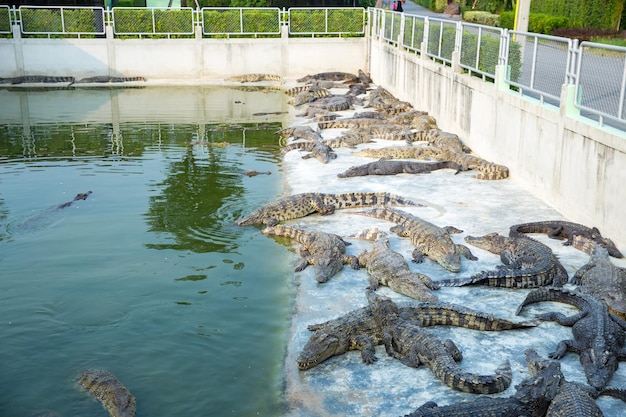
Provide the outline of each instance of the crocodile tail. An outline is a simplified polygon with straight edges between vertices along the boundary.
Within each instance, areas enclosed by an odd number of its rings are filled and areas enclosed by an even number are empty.
[[[582,310],[584,310],[588,305],[587,300],[585,295],[581,293],[575,293],[564,289],[551,287],[540,287],[528,293],[525,299],[516,310],[516,315],[519,315],[525,306],[538,302],[545,301],[551,301],[560,302],[572,305]]]
[[[476,283],[476,279],[472,278],[451,278],[449,279],[444,279],[436,281],[437,284],[441,287],[459,287],[464,286],[471,285]]]
[[[269,235],[287,237],[297,241],[303,244],[303,237],[306,233],[301,229],[280,224],[275,226],[266,227],[266,228],[262,230],[262,234]]]
[[[456,372],[447,371],[442,378],[443,382],[454,388],[464,392],[476,394],[493,394],[501,392],[505,390],[510,386],[512,379],[512,373],[510,363],[507,359],[496,369],[493,375],[481,375],[459,370]]]

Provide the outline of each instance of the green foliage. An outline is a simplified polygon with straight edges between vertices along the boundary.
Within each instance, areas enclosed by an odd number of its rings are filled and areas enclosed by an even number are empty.
[[[278,14],[275,9],[259,9],[243,10],[242,18],[240,22],[240,9],[224,9],[222,10],[203,10],[203,17],[204,29],[206,33],[227,34],[250,33],[280,33],[280,24]]]
[[[0,8],[0,32],[10,32],[11,30],[11,24],[10,20],[9,9]]]
[[[255,8],[270,7],[270,1],[268,0],[231,0],[230,3],[230,7],[248,7]]]
[[[291,33],[322,33],[326,32],[331,33],[364,33],[363,9],[358,9],[347,8],[345,9],[328,9],[328,27],[326,27],[326,9],[300,10],[290,10],[289,19]]]
[[[64,32],[71,33],[88,33],[101,32],[103,29],[101,21],[98,28],[96,22],[96,15],[91,9],[64,9],[61,13],[61,9],[22,9],[22,24],[25,32],[54,33],[60,33]]]
[[[463,20],[469,22],[489,26],[498,26],[499,22],[499,15],[490,13],[485,11],[468,11],[463,13]]]
[[[537,14],[533,13],[529,15],[528,32],[543,34],[550,34],[554,29],[570,27],[570,22],[565,16],[554,16],[543,14]],[[505,12],[500,14],[499,21],[499,26],[503,28],[512,29],[514,28],[515,17],[514,12]]]
[[[447,6],[447,0],[434,0],[431,2],[432,10],[435,12],[441,13],[441,12],[445,11],[445,10]]]
[[[478,44],[478,35],[464,30],[462,36],[461,54],[459,59],[461,64],[472,67],[476,67],[476,63],[478,63],[477,69],[486,74],[495,74],[495,69],[498,64],[500,45],[500,38],[496,36],[490,36],[487,34],[483,34],[480,39],[480,47]],[[511,69],[511,73],[519,77],[521,65],[519,50],[519,44],[515,42],[511,42],[509,60],[509,64]]]
[[[546,14],[556,16],[563,16],[568,18],[570,27],[581,28],[617,29],[624,10],[624,0],[543,0],[531,2],[531,13]]]
[[[406,19],[405,22],[405,30],[403,36],[403,44],[411,46],[414,48],[419,49],[421,48],[421,44],[424,38],[425,26],[424,22],[417,19]]]

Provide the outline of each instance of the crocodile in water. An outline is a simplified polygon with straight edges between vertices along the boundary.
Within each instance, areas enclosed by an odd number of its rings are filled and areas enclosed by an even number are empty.
[[[397,224],[389,230],[403,237],[409,237],[415,248],[412,254],[413,260],[418,263],[423,262],[424,255],[451,272],[459,272],[461,268],[461,255],[470,260],[477,260],[466,246],[455,244],[450,237],[450,233],[461,233],[462,231],[450,226],[442,228],[404,211],[384,207],[356,213],[392,222]]]
[[[546,301],[562,302],[579,308],[581,312],[570,317],[554,312],[542,314],[536,317],[542,320],[556,321],[560,324],[572,327],[573,339],[560,341],[555,351],[549,354],[550,358],[558,359],[562,358],[568,350],[579,354],[579,358],[584,370],[588,383],[597,390],[603,389],[610,380],[617,369],[620,361],[626,360],[625,336],[626,322],[609,313],[607,307],[602,301],[582,293],[559,288],[547,287],[541,287],[530,292],[517,311],[518,315],[524,307],[535,302]]]
[[[382,296],[372,291],[368,291],[367,296],[369,304],[375,319],[383,331],[383,341],[387,354],[399,360],[404,364],[411,367],[417,367],[421,364],[428,366],[439,379],[447,385],[460,391],[477,394],[491,394],[501,392],[508,388],[512,379],[512,375],[509,361],[505,360],[495,371],[493,375],[481,375],[465,371],[459,365],[462,355],[454,343],[450,339],[442,341],[435,335],[417,321],[411,321],[402,317],[397,305],[390,298]]]
[[[136,399],[124,385],[111,373],[105,370],[96,370],[85,370],[79,377],[77,382],[88,391],[94,395],[97,400],[101,402],[111,417],[134,417],[136,409]]]
[[[346,254],[346,246],[351,244],[344,241],[339,235],[316,231],[306,231],[299,228],[282,225],[277,225],[263,229],[263,234],[270,235],[287,237],[301,243],[300,255],[302,260],[295,269],[296,272],[302,271],[309,265],[314,265],[315,271],[315,279],[320,283],[324,283],[342,269],[344,264],[348,264],[354,269],[359,269],[359,263],[357,258]]]
[[[374,192],[333,194],[311,192],[297,194],[285,197],[269,203],[254,211],[249,215],[236,221],[236,225],[243,226],[258,224],[274,225],[281,221],[299,218],[318,212],[323,215],[333,214],[335,210],[380,205],[421,206],[401,196],[388,193],[378,193]]]
[[[482,271],[469,278],[455,278],[437,281],[439,285],[444,286],[482,285],[517,289],[524,288],[535,288],[546,285],[562,286],[568,281],[568,274],[549,247],[533,239],[523,236],[514,238],[500,235],[496,233],[491,233],[480,237],[466,236],[465,240],[472,245],[500,255],[503,265],[494,270]]]

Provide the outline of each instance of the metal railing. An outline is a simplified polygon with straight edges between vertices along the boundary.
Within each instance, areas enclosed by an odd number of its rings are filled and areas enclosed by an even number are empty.
[[[0,5],[0,34],[10,34],[14,25],[18,25],[21,33],[30,36],[48,36],[94,37],[105,35],[107,26],[111,27],[114,36],[188,37],[197,36],[197,27],[207,37],[262,37],[283,36],[282,30],[286,25],[289,36],[364,36],[369,23],[369,36],[419,54],[423,54],[444,65],[453,65],[489,81],[495,80],[497,65],[504,65],[509,68],[504,81],[515,91],[558,106],[563,85],[576,85],[576,105],[587,117],[596,118],[601,125],[605,119],[626,124],[626,48],[584,42],[579,45],[577,40],[510,30],[371,8],[292,8],[287,11],[276,8],[209,8],[197,9],[131,8],[65,7],[21,6],[17,9]]]
[[[140,37],[146,35],[152,36],[161,35],[169,38],[174,35],[193,35],[194,31],[195,21],[194,16],[195,12],[193,8],[175,8],[177,9],[159,8],[121,7],[123,8],[112,8],[111,19],[114,34],[119,35],[136,35]]]
[[[533,93],[542,103],[545,99],[558,105],[563,84],[567,83],[571,75],[572,55],[574,43],[571,39],[531,33],[512,31],[507,31],[508,45],[514,42],[519,45],[519,49],[515,50],[509,47],[505,59],[507,64],[513,60],[518,60],[521,64],[519,72],[510,71],[506,80],[510,85],[518,88],[521,93]]]
[[[582,110],[598,117],[598,122],[603,125],[606,119],[622,123],[626,122],[625,96],[626,92],[626,48],[587,42],[581,42],[579,50],[579,57],[576,70],[576,96],[575,105]]]
[[[278,8],[213,8],[209,7],[200,9],[202,32],[205,35],[216,35],[229,37],[235,35],[244,35],[256,37],[260,35],[280,35],[281,31],[281,10]]]
[[[361,36],[365,34],[367,11],[362,8],[340,8],[290,8],[288,11],[287,21],[290,35],[307,35],[311,36],[320,35],[348,35]]]
[[[98,7],[56,7],[34,6],[20,6],[18,11],[21,33],[33,35],[45,35],[49,37],[52,35],[73,35],[80,38],[83,35],[104,35],[105,31],[105,9]]]
[[[510,88],[524,95],[555,106],[560,106],[562,87],[566,85],[576,85],[576,106],[584,117],[597,120],[601,126],[607,120],[617,122],[617,128],[626,129],[626,48],[605,45],[589,42],[578,44],[578,40],[531,33],[514,31],[487,26],[394,12],[382,9],[369,8],[370,36],[419,54],[423,54],[445,65],[457,65],[465,71],[478,74],[486,81],[493,82],[496,76],[496,67],[501,64],[508,68],[505,79]],[[453,53],[458,54],[455,61]]]

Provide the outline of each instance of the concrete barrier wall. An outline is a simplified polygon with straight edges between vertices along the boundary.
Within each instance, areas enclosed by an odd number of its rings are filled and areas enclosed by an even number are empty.
[[[512,180],[551,205],[569,219],[588,225],[594,225],[624,245],[626,241],[626,219],[623,214],[626,203],[626,135],[620,131],[599,127],[581,117],[573,106],[573,89],[564,87],[561,108],[545,105],[510,91],[498,80],[494,83],[485,82],[478,78],[456,72],[452,69],[383,42],[373,41],[370,56],[372,78],[399,98],[412,103],[416,109],[428,111],[437,121],[440,128],[456,134],[481,157],[509,167]],[[498,78],[506,70],[500,67]]]
[[[356,71],[367,66],[367,39],[361,38],[291,38],[284,32],[280,38],[241,39],[202,39],[199,35],[194,39],[116,39],[111,32],[111,28],[107,26],[107,37],[100,39],[48,39],[22,38],[17,30],[12,39],[0,38],[0,77],[5,78],[26,75],[72,76],[79,78],[101,75],[124,76],[143,76],[151,80],[196,80],[225,78],[223,76],[250,73],[267,73],[280,74],[286,77],[297,77],[324,71]]]

